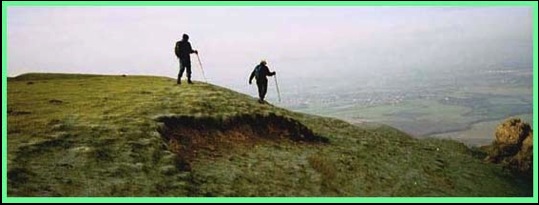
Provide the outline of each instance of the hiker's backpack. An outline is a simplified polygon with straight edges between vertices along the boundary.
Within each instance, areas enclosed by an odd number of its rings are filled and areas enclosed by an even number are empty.
[[[178,58],[180,55],[180,42],[178,42],[180,41],[176,42],[175,47],[175,54]]]
[[[255,76],[257,80],[263,77],[262,74],[262,67],[261,65],[257,65],[255,68],[254,72],[255,74]]]

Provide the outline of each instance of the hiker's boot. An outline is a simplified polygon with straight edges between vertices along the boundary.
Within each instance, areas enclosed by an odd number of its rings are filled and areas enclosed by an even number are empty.
[[[194,83],[190,80],[192,79],[188,79],[188,84],[192,84]]]
[[[181,80],[179,78],[177,81],[178,86],[179,85],[181,84]]]

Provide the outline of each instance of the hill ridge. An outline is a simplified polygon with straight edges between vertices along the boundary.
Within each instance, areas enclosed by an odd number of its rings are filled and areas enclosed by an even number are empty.
[[[482,155],[455,141],[436,139],[415,139],[396,129],[383,125],[372,127],[350,124],[341,120],[294,112],[270,105],[257,103],[255,98],[223,87],[197,82],[193,85],[175,85],[175,79],[149,76],[107,76],[65,75],[31,74],[8,82],[8,196],[15,196],[524,196],[531,195],[530,189],[503,172],[501,166],[481,163]],[[244,138],[257,143],[241,143]],[[218,142],[225,142],[222,147],[214,146]],[[302,134],[306,140],[298,140]]]

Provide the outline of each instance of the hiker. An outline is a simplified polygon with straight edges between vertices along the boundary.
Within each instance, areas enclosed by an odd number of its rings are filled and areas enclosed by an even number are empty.
[[[255,76],[256,78],[259,96],[259,98],[258,102],[260,103],[264,103],[264,99],[267,91],[267,85],[268,81],[266,77],[268,76],[272,76],[276,74],[276,72],[270,72],[268,67],[266,66],[267,62],[264,60],[262,60],[259,65],[258,64],[252,72],[249,79],[249,84],[252,84],[252,80]]]
[[[187,69],[187,73],[188,83],[192,85],[191,76],[191,67],[190,54],[193,53],[199,54],[197,50],[193,50],[190,43],[188,41],[189,37],[187,34],[183,34],[182,39],[181,41],[176,42],[175,49],[175,53],[179,60],[179,62],[180,70],[178,75],[177,84],[181,84],[181,78],[185,69]]]

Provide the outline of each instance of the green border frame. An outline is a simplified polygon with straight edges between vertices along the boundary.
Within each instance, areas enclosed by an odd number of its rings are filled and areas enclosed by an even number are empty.
[[[264,2],[250,1],[185,1],[181,2],[163,1],[138,1],[134,2],[120,1],[86,1],[53,1],[43,2],[39,1],[7,2],[2,1],[2,8],[2,135],[2,202],[70,202],[120,202],[125,203],[150,202],[239,202],[243,203],[278,202],[338,203],[367,202],[404,202],[409,203],[414,202],[418,203],[441,202],[480,202],[484,203],[519,202],[537,203],[538,199],[538,177],[537,167],[538,141],[537,136],[538,120],[534,120],[533,125],[534,132],[533,139],[534,147],[533,154],[534,172],[533,197],[219,197],[211,198],[189,197],[7,197],[7,64],[7,7],[24,6],[527,6],[532,8],[533,20],[533,119],[538,119],[538,79],[537,54],[538,56],[537,31],[538,7],[536,1],[495,1],[491,2],[477,1],[458,1],[438,2],[416,1],[386,1],[382,2],[374,1],[359,2],[355,1],[268,1]]]

